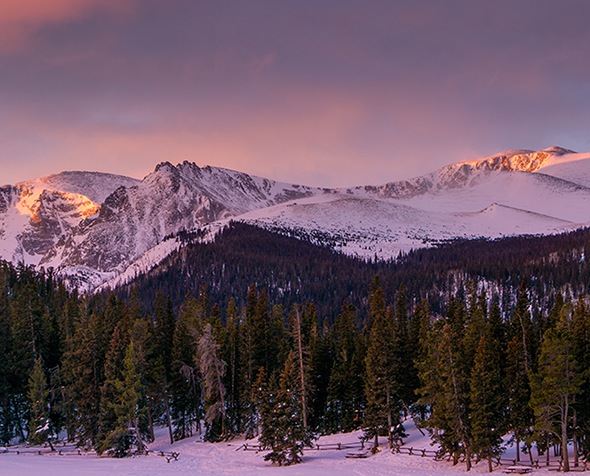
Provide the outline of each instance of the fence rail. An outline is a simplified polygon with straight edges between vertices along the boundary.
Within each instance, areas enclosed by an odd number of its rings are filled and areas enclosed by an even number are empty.
[[[87,455],[95,456],[97,455],[95,451],[86,451],[73,447],[55,447],[52,449],[49,447],[45,447],[41,448],[29,446],[16,446],[14,447],[4,447],[0,448],[0,454],[10,453],[19,455],[23,454],[36,455],[46,455],[69,456],[89,456]]]
[[[64,446],[62,447],[56,446],[52,449],[48,446],[46,446],[41,448],[29,446],[0,447],[0,454],[12,453],[18,455],[43,455],[66,456],[93,456],[97,457],[99,455],[93,450],[89,451],[85,451],[70,445],[71,446]],[[180,456],[180,452],[169,451],[169,452],[157,450],[145,450],[142,454],[146,456],[158,456],[166,458],[166,459],[169,464],[172,460],[177,461]]]
[[[392,453],[402,454],[406,454],[412,456],[429,457],[436,458],[437,452],[433,450],[429,449],[409,447],[397,446],[392,447]]]
[[[516,459],[500,458],[493,459],[496,467],[504,466],[529,468],[538,469],[542,467],[546,467],[551,471],[563,471],[563,464],[561,460],[551,460],[548,465],[543,463],[538,458],[531,461],[517,461]],[[429,449],[398,446],[394,446],[391,451],[395,454],[406,454],[412,456],[431,457],[437,460],[450,459],[452,455],[439,456],[437,451]],[[574,462],[570,462],[570,471],[575,472],[584,472],[590,470],[590,464],[580,457],[578,466],[574,466]],[[461,459],[462,463],[464,460],[464,455]]]
[[[364,442],[357,442],[343,443],[337,442],[339,443],[319,444],[314,444],[312,447],[304,448],[303,451],[309,451],[313,450],[316,451],[337,450],[360,449],[364,449]],[[257,444],[248,444],[246,443],[237,448],[235,451],[254,451],[258,452],[270,449]]]

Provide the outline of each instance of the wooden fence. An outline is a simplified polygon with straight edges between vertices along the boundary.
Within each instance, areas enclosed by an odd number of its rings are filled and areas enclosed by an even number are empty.
[[[304,448],[303,451],[308,451],[312,450],[316,451],[335,450],[362,449],[361,450],[365,448],[364,442],[360,442],[340,443],[319,444],[315,444],[311,447]],[[257,452],[271,450],[268,448],[262,447],[261,445],[253,444],[248,444],[246,443],[237,448],[235,451],[255,451]]]
[[[30,446],[24,446],[4,447],[0,448],[0,454],[12,453],[18,455],[44,455],[67,456],[92,456],[97,457],[99,456],[94,450],[86,451],[71,445],[64,444],[63,446],[54,446],[53,449],[47,445],[43,446],[42,448]],[[170,452],[155,450],[145,450],[141,455],[150,456],[158,456],[166,458],[166,459],[169,464],[172,460],[177,461],[180,456],[180,452],[168,451]]]
[[[563,467],[561,459],[555,460],[550,460],[549,465],[539,461],[539,459],[534,459],[532,461],[517,461],[516,459],[500,458],[493,459],[496,467],[504,466],[513,467],[518,467],[538,469],[545,466],[550,471],[562,471]],[[412,456],[429,457],[438,460],[446,459],[450,460],[453,455],[446,455],[439,457],[438,452],[434,450],[430,449],[398,446],[394,446],[391,451],[395,454],[406,454]],[[574,466],[574,462],[570,460],[570,472],[584,472],[590,470],[590,464],[580,457],[578,466]],[[464,455],[460,460],[464,463]]]

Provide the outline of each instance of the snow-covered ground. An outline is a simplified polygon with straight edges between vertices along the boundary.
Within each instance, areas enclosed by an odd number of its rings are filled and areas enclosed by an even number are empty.
[[[165,458],[158,456],[145,456],[122,459],[100,458],[93,454],[61,456],[48,453],[40,455],[34,453],[16,454],[13,447],[9,453],[0,453],[0,475],[5,476],[56,476],[75,475],[112,476],[116,475],[133,476],[189,475],[194,476],[220,475],[239,476],[381,476],[389,475],[420,476],[437,476],[454,475],[467,472],[463,462],[454,467],[451,462],[443,461],[436,462],[433,458],[390,453],[386,440],[381,438],[381,452],[365,459],[346,459],[346,453],[357,450],[306,450],[301,464],[285,467],[274,466],[263,460],[264,453],[239,450],[245,440],[235,440],[224,443],[203,443],[198,436],[169,445],[166,429],[160,429],[155,442],[149,446],[152,451],[174,451],[180,453],[178,460],[167,463]],[[404,447],[432,449],[429,438],[421,435],[412,425],[408,424],[409,437],[404,443]],[[317,443],[323,444],[336,443],[358,443],[359,432],[321,437]],[[479,474],[487,473],[487,462],[480,462],[470,472]],[[545,475],[550,474],[548,468],[542,467],[533,472]],[[514,458],[514,447],[508,449],[505,458]],[[494,473],[501,474],[508,466],[494,468]],[[528,455],[522,455],[523,462],[528,460]],[[534,450],[534,459],[538,458]]]

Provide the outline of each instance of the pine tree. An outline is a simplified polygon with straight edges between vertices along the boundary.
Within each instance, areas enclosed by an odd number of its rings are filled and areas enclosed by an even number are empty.
[[[544,434],[553,434],[561,442],[562,456],[562,466],[564,471],[570,471],[568,448],[568,430],[571,424],[574,397],[579,392],[580,378],[575,372],[577,365],[574,359],[571,339],[563,323],[557,328],[546,331],[543,339],[538,372],[534,374],[531,380],[532,385],[531,405],[534,410],[536,418],[535,429]]]
[[[583,454],[587,459],[590,455],[590,373],[589,369],[590,365],[590,317],[586,305],[581,297],[579,297],[575,306],[572,318],[572,355],[577,365],[575,372],[579,379],[580,386],[574,405],[574,420],[573,425],[576,448],[575,457],[579,453]]]
[[[487,459],[489,472],[493,472],[492,459],[500,456],[502,452],[502,441],[504,415],[503,411],[505,404],[503,397],[502,384],[498,359],[499,353],[492,348],[497,345],[488,335],[481,337],[476,353],[470,381],[470,390],[471,412],[470,418],[472,430],[472,450],[479,460]]]
[[[498,363],[500,375],[503,380],[505,379],[506,366],[507,338],[506,333],[506,326],[502,318],[497,299],[493,298],[493,303],[490,310],[488,323],[489,327],[489,338],[491,342],[494,342],[493,350],[499,354],[495,358]]]
[[[333,358],[328,337],[327,323],[320,329],[316,312],[313,303],[309,303],[308,308],[312,318],[311,332],[309,338],[309,357],[308,378],[310,391],[308,395],[310,404],[309,426],[313,431],[326,432],[326,421],[325,417],[327,400],[328,388]]]
[[[508,405],[507,404],[509,430],[512,430],[512,439],[516,442],[517,454],[517,460],[520,461],[520,443],[531,438],[534,414],[530,406],[530,398],[531,392],[523,343],[520,336],[515,335],[508,344],[506,359],[505,389],[506,389]]]
[[[431,329],[431,321],[428,300],[424,299],[415,307],[410,324],[409,341],[409,352],[412,358],[412,362],[414,373],[412,385],[416,401],[415,405],[420,415],[420,420],[424,421],[427,408],[425,405],[421,404],[419,396],[422,383],[420,376],[423,367],[428,359],[429,350],[429,346],[428,342]],[[417,428],[421,422],[416,421]]]
[[[337,318],[331,335],[334,357],[328,390],[326,418],[326,430],[331,433],[352,431],[358,428],[361,420],[359,416],[364,406],[365,397],[363,389],[363,377],[364,369],[359,365],[362,359],[358,351],[358,342],[360,338],[355,322],[356,314],[355,307],[344,302],[341,312]]]
[[[207,425],[207,431],[205,437],[207,441],[218,441],[224,438],[226,434],[226,392],[223,380],[226,370],[226,362],[221,359],[220,354],[220,347],[215,338],[213,331],[212,325],[208,323],[204,328],[203,333],[199,340],[196,360],[202,377],[202,386],[205,402],[205,421]]]
[[[394,317],[393,330],[393,357],[391,373],[396,382],[397,389],[396,396],[405,410],[415,402],[415,391],[418,385],[417,371],[414,365],[414,350],[411,346],[410,335],[410,324],[408,320],[408,314],[404,287],[402,284],[398,291]]]
[[[365,417],[365,438],[374,440],[373,452],[378,452],[378,435],[388,436],[391,445],[395,436],[400,438],[405,436],[400,417],[400,397],[401,387],[397,373],[400,369],[396,361],[397,354],[394,345],[393,317],[391,308],[386,308],[383,291],[375,280],[370,298],[370,327],[366,357],[366,370],[365,387],[367,402]]]
[[[309,357],[308,336],[306,330],[305,322],[306,313],[301,311],[298,305],[294,305],[291,314],[291,329],[293,342],[293,346],[295,350],[293,355],[295,359],[299,378],[299,387],[301,390],[301,407],[303,426],[308,429],[309,398],[311,387],[309,380]]]
[[[228,432],[231,435],[238,434],[243,431],[243,412],[241,394],[243,393],[244,381],[244,373],[240,371],[242,364],[241,354],[242,346],[240,331],[240,325],[238,311],[235,301],[232,296],[230,299],[226,313],[226,335],[227,333],[226,345],[224,349],[224,360],[228,363],[226,379],[227,383],[226,387],[228,392],[227,405],[228,423],[229,427]]]
[[[174,332],[172,354],[172,371],[170,379],[171,410],[174,427],[174,439],[181,439],[192,436],[195,426],[200,429],[201,407],[200,389],[197,377],[192,364],[194,356],[196,352],[194,336],[198,336],[200,324],[195,311],[196,300],[188,298],[182,309]]]
[[[456,334],[451,324],[447,324],[443,330],[443,336],[440,349],[441,361],[440,369],[442,380],[441,396],[444,400],[443,411],[447,413],[445,417],[447,425],[442,427],[444,431],[441,446],[446,447],[454,456],[456,462],[459,454],[464,454],[467,470],[471,470],[471,431],[469,419],[469,386],[468,373],[463,355],[464,350],[460,339]],[[462,304],[458,303],[456,312],[461,313]]]
[[[132,339],[126,350],[123,362],[123,370],[120,379],[116,379],[113,383],[115,393],[113,401],[108,402],[116,417],[116,423],[113,429],[108,433],[98,449],[99,453],[107,452],[116,457],[123,457],[129,454],[134,444],[139,454],[144,452],[143,436],[140,427],[140,420],[146,416],[146,406],[143,400],[144,388],[140,371],[143,363],[135,348],[134,342]]]
[[[509,341],[507,349],[507,364],[505,380],[505,386],[508,396],[508,414],[510,429],[513,434],[512,439],[516,442],[517,460],[520,461],[520,443],[524,441],[530,457],[532,431],[534,416],[529,404],[531,393],[529,379],[529,373],[533,371],[537,358],[537,349],[534,326],[531,317],[529,295],[525,280],[523,280],[518,290],[516,306],[512,314],[509,332]]]
[[[426,424],[434,440],[440,444],[440,455],[449,454],[454,457],[454,464],[458,463],[461,453],[465,456],[467,470],[471,469],[471,431],[469,419],[469,364],[465,360],[465,351],[462,340],[465,320],[462,301],[453,297],[449,302],[446,319],[437,320],[426,334],[422,347],[428,349],[426,360],[420,364],[420,377],[423,385],[420,390],[421,396],[420,403],[430,408],[430,414],[426,420]]]
[[[15,402],[19,396],[19,392],[16,385],[17,379],[15,375],[14,348],[14,337],[12,331],[12,317],[10,311],[10,301],[11,289],[9,283],[9,278],[13,270],[7,263],[0,261],[0,328],[1,330],[0,335],[0,441],[3,445],[7,445],[16,433],[15,429],[18,425],[18,415],[15,409]]]
[[[168,297],[164,308],[156,297],[155,312],[155,333],[156,345],[158,354],[162,357],[168,381],[172,371],[172,353],[174,334],[176,323],[176,319],[172,307],[172,300]]]
[[[257,434],[259,426],[254,384],[258,370],[262,367],[266,370],[269,363],[267,359],[267,339],[269,318],[268,311],[268,303],[265,293],[261,300],[253,283],[249,288],[246,298],[246,306],[244,323],[242,329],[243,352],[246,374],[246,380],[242,397],[244,412],[244,424],[247,437],[252,437]]]
[[[101,334],[102,329],[100,317],[94,313],[88,317],[86,308],[82,307],[80,321],[76,323],[73,337],[67,341],[61,368],[64,384],[64,396],[62,404],[68,438],[71,442],[77,439],[78,446],[89,447],[96,446],[99,427],[101,392],[101,386],[104,376],[104,366],[100,348]]]
[[[487,306],[485,293],[478,295],[477,291],[473,282],[467,284],[468,297],[467,295],[468,308],[466,315],[465,329],[463,338],[465,351],[465,357],[469,363],[474,361],[482,335],[483,337],[486,332],[487,316]]]
[[[290,352],[279,380],[279,385],[276,393],[271,390],[266,395],[267,404],[262,407],[262,430],[259,441],[263,447],[273,449],[264,458],[280,465],[288,465],[300,463],[303,448],[312,446],[313,436],[310,430],[305,427],[303,420],[303,406],[302,402],[303,394],[300,383],[295,354]]]
[[[117,387],[117,382],[123,380],[122,373],[126,350],[129,344],[128,326],[126,326],[122,320],[115,328],[105,360],[104,369],[104,381],[101,386],[100,391],[99,433],[96,437],[95,447],[100,453],[111,449],[112,435],[116,428],[118,423],[118,417],[114,407],[120,396]],[[123,456],[126,449],[120,452],[118,456]],[[127,327],[127,332],[121,330]]]
[[[47,380],[41,363],[41,359],[37,358],[29,379],[29,385],[28,398],[30,406],[30,415],[28,441],[32,444],[39,445],[48,442],[51,434],[50,427],[48,401],[49,394]]]

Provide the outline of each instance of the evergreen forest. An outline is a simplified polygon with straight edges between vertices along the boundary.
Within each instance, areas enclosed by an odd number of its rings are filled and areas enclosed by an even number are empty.
[[[550,451],[561,451],[563,469],[568,470],[590,455],[590,309],[587,303],[589,230],[562,235],[454,242],[414,251],[389,262],[354,260],[325,247],[234,222],[212,243],[199,243],[189,234],[180,234],[184,246],[151,272],[112,292],[85,296],[66,289],[50,270],[39,272],[25,266],[0,262],[0,440],[5,446],[19,441],[53,445],[58,436],[100,453],[120,457],[143,452],[154,438],[154,426],[167,426],[171,443],[201,432],[208,441],[224,441],[239,435],[258,436],[269,460],[279,464],[299,463],[302,449],[318,435],[362,429],[367,444],[376,449],[381,437],[392,447],[402,444],[405,436],[404,420],[410,417],[440,445],[440,455],[468,465],[485,459],[491,465],[503,452],[502,435],[509,434],[524,458],[532,458],[532,448],[548,456]],[[569,461],[567,446],[574,447],[573,461]]]

